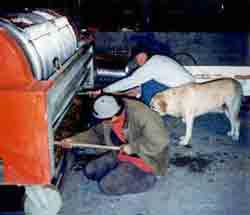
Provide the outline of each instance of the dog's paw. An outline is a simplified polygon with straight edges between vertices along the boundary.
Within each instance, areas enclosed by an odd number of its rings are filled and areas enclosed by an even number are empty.
[[[185,138],[185,136],[181,136],[179,137],[180,141],[183,141]]]
[[[227,134],[227,136],[232,137],[233,136],[233,132],[232,131],[228,131]]]
[[[184,146],[190,145],[188,144],[190,143],[186,140],[185,136],[181,136],[180,138],[179,145]]]
[[[232,140],[235,141],[239,141],[239,136],[237,135],[232,135]]]

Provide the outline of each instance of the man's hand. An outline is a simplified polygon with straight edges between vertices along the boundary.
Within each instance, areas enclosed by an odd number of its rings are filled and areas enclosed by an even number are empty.
[[[71,149],[72,147],[72,139],[70,138],[66,138],[60,141],[55,141],[55,144],[67,149]]]
[[[128,144],[124,144],[120,146],[121,150],[122,151],[129,155],[131,155],[133,153],[132,150],[131,146]]]

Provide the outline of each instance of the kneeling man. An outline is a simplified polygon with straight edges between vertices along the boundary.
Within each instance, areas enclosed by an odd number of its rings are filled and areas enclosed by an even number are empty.
[[[121,151],[110,151],[102,153],[100,157],[89,162],[85,167],[84,172],[87,178],[98,181],[100,190],[106,194],[111,195],[119,195],[123,194],[144,192],[152,188],[159,176],[163,176],[167,173],[169,157],[168,158],[169,134],[162,119],[159,114],[151,110],[145,105],[138,101],[114,96],[109,94],[97,96],[93,105],[93,115],[102,122],[86,131],[60,141],[61,145],[66,148],[71,148],[72,143],[100,144],[120,146]]]

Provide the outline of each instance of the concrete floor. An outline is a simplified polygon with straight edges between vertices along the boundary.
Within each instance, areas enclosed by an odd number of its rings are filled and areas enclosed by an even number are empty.
[[[181,147],[177,145],[178,137],[184,134],[184,124],[180,121],[170,117],[165,117],[164,119],[171,135],[171,162],[168,175],[161,178],[153,189],[145,193],[120,196],[106,196],[99,192],[96,182],[91,181],[82,175],[82,171],[70,170],[67,171],[61,188],[64,205],[59,214],[60,215],[150,215],[164,215],[168,214],[175,215],[233,215],[237,214],[244,215],[250,215],[250,117],[246,114],[242,114],[242,121],[241,134],[239,143],[232,142],[230,138],[225,135],[229,127],[229,123],[223,115],[219,114],[208,114],[197,118],[193,132],[192,148]]]

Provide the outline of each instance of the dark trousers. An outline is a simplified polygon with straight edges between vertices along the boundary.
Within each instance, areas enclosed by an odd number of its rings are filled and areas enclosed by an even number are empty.
[[[101,157],[88,163],[85,167],[84,172],[87,178],[98,181],[99,187],[102,192],[108,195],[119,195],[133,193],[139,193],[144,192],[150,189],[156,182],[156,177],[154,174],[145,172],[134,165],[128,162],[122,162],[117,160],[116,156],[112,156],[112,153],[107,153]]]

